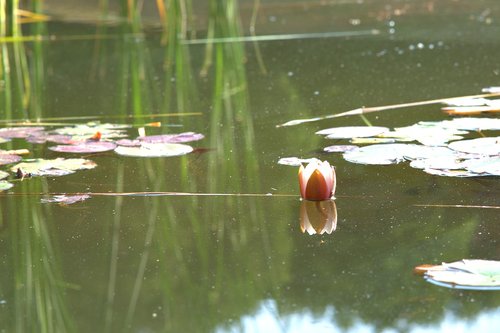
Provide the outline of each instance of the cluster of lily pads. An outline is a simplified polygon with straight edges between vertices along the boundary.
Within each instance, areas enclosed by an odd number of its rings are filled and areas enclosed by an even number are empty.
[[[130,139],[128,133],[130,125],[91,123],[52,129],[50,130],[40,126],[25,126],[0,128],[0,144],[16,139],[24,139],[28,142],[35,144],[53,143],[47,149],[61,153],[84,154],[114,151],[118,155],[138,157],[164,157],[184,155],[192,152],[194,148],[184,143],[203,139],[202,133],[186,132],[177,134],[145,135]],[[0,150],[0,165],[11,165],[9,169],[17,178],[23,178],[35,176],[61,176],[71,174],[79,170],[96,168],[97,164],[91,160],[80,158],[64,158],[60,157],[53,159],[31,158],[23,159],[22,155],[29,154],[27,149],[19,150]],[[5,180],[10,174],[4,171],[0,171],[0,191],[10,189],[13,185]]]
[[[464,117],[448,120],[429,122],[422,121],[410,126],[391,129],[377,126],[357,126],[335,127],[322,130],[315,133],[333,140],[350,140],[349,144],[335,144],[324,148],[324,152],[339,152],[343,154],[344,159],[353,163],[376,165],[396,164],[405,161],[410,161],[410,166],[434,175],[461,177],[488,176],[500,176],[500,136],[488,136],[488,134],[500,130],[500,118],[482,118]],[[295,158],[286,158],[278,162],[282,164],[294,164],[309,161]]]

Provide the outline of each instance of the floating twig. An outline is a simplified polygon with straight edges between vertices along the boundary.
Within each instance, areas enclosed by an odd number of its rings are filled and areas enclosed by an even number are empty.
[[[500,206],[479,205],[471,205],[451,204],[414,204],[413,206],[419,207],[423,207],[428,208],[426,207],[439,208],[467,208],[486,209],[500,209]]]
[[[500,92],[493,92],[495,93],[490,93],[466,96],[452,97],[443,98],[430,100],[406,103],[382,106],[370,107],[363,107],[341,113],[317,117],[306,119],[302,119],[294,120],[275,126],[278,127],[293,126],[308,122],[312,122],[329,119],[347,116],[362,115],[367,113],[378,112],[387,110],[419,106],[443,103],[450,100],[468,98],[483,98],[496,96],[500,96]]]

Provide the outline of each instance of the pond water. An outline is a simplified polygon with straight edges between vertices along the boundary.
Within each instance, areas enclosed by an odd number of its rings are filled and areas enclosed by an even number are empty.
[[[212,44],[209,57],[202,27],[187,43],[181,39],[163,43],[160,28],[145,29],[145,35],[118,24],[106,26],[57,20],[24,27],[24,36],[42,33],[46,40],[1,44],[3,61],[11,71],[2,81],[2,119],[39,119],[43,122],[82,123],[90,120],[135,126],[128,130],[129,137],[137,137],[137,128],[161,120],[161,127],[146,127],[146,134],[198,132],[206,138],[190,143],[196,151],[181,157],[149,158],[124,157],[110,152],[82,155],[58,153],[46,149],[52,144],[30,144],[21,138],[2,144],[2,149],[30,149],[29,158],[82,157],[96,162],[98,167],[65,176],[10,179],[14,186],[0,194],[1,248],[0,328],[4,331],[89,332],[398,332],[491,331],[500,326],[500,298],[498,292],[458,290],[436,286],[413,274],[414,266],[472,258],[497,260],[500,256],[498,209],[450,207],[454,205],[499,206],[499,177],[460,178],[432,176],[403,163],[386,166],[363,165],[346,162],[340,154],[322,152],[323,148],[336,142],[313,133],[328,127],[366,124],[361,117],[347,117],[288,127],[275,127],[286,121],[341,112],[363,106],[374,106],[481,93],[481,88],[499,85],[500,4],[493,1],[461,1],[345,1],[325,5],[275,1],[262,7],[256,25],[257,35],[277,37],[256,43],[231,41]],[[336,231],[313,235],[301,232],[297,168],[278,164],[280,158],[293,156],[327,160],[337,168]],[[449,119],[437,105],[367,114],[366,118],[372,125],[398,127],[422,121]],[[56,193],[91,193],[90,199],[72,205],[42,204],[41,199]],[[237,31],[235,21],[211,18],[220,33]],[[242,2],[243,27],[248,27],[253,2]],[[198,14],[199,23],[212,20],[206,12]],[[324,36],[303,34],[341,32]],[[283,34],[300,34],[283,40]]]

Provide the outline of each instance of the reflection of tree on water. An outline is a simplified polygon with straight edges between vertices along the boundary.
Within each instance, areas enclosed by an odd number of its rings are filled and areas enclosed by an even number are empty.
[[[386,328],[398,328],[404,331],[414,324],[433,324],[442,320],[451,308],[457,316],[470,318],[489,307],[495,308],[500,304],[497,296],[492,293],[465,292],[443,289],[430,285],[420,278],[413,276],[412,270],[414,266],[423,262],[437,262],[450,258],[467,258],[475,255],[468,248],[478,222],[478,218],[461,216],[459,212],[450,211],[446,219],[443,212],[420,211],[416,220],[407,209],[396,210],[386,204],[372,212],[356,205],[344,203],[342,207],[342,233],[336,233],[333,241],[309,250],[307,238],[296,238],[296,246],[303,248],[301,256],[294,256],[292,271],[303,273],[293,275],[294,279],[289,287],[291,291],[279,303],[280,312],[284,313],[297,311],[297,307],[292,308],[287,304],[296,304],[312,311],[320,317],[332,305],[335,310],[332,320],[345,329],[360,321],[371,324],[378,330]],[[435,225],[441,219],[445,221],[457,221]],[[437,228],[445,228],[447,232],[436,231]]]

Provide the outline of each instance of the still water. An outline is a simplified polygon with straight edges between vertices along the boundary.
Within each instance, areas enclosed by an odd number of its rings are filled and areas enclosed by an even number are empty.
[[[5,332],[345,332],[493,332],[500,324],[500,298],[498,292],[463,291],[434,286],[411,272],[415,266],[470,258],[495,260],[500,257],[498,213],[497,209],[429,207],[433,204],[498,206],[498,178],[448,178],[428,175],[403,163],[391,166],[363,166],[344,161],[340,155],[323,153],[322,148],[334,143],[313,133],[331,126],[365,125],[358,116],[276,129],[284,121],[336,113],[356,108],[480,93],[482,87],[500,85],[498,1],[426,1],[369,1],[308,5],[284,2],[263,6],[256,24],[257,35],[345,32],[339,36],[298,36],[265,41],[214,43],[207,52],[206,27],[188,38],[196,43],[172,38],[165,45],[160,28],[147,28],[144,35],[121,23],[108,26],[55,20],[34,26],[25,26],[24,35],[55,36],[49,40],[1,44],[4,57],[9,54],[10,82],[3,81],[3,119],[40,119],[47,122],[83,123],[76,117],[95,116],[102,122],[132,124],[131,137],[147,122],[162,121],[162,128],[146,127],[147,134],[199,132],[206,138],[192,144],[197,150],[183,157],[149,158],[122,157],[112,153],[85,154],[99,166],[67,176],[12,180],[14,187],[0,195],[1,220],[0,253],[1,257],[0,328]],[[301,231],[297,168],[276,164],[282,156],[326,159],[337,168],[337,228],[332,234],[310,235]],[[441,120],[447,117],[435,106],[388,111],[366,116],[374,126],[408,126],[420,120]],[[94,193],[88,201],[66,206],[40,203],[44,193],[82,193]],[[18,139],[2,144],[2,149],[29,149],[32,157],[54,158],[62,155]],[[226,31],[250,35],[231,21],[216,17],[217,37]],[[243,27],[248,27],[252,5],[242,2]],[[16,74],[21,70],[30,74],[29,86]],[[201,26],[211,18],[206,12],[198,18]],[[182,195],[154,195],[150,192],[177,192]],[[13,61],[21,52],[27,63]]]

